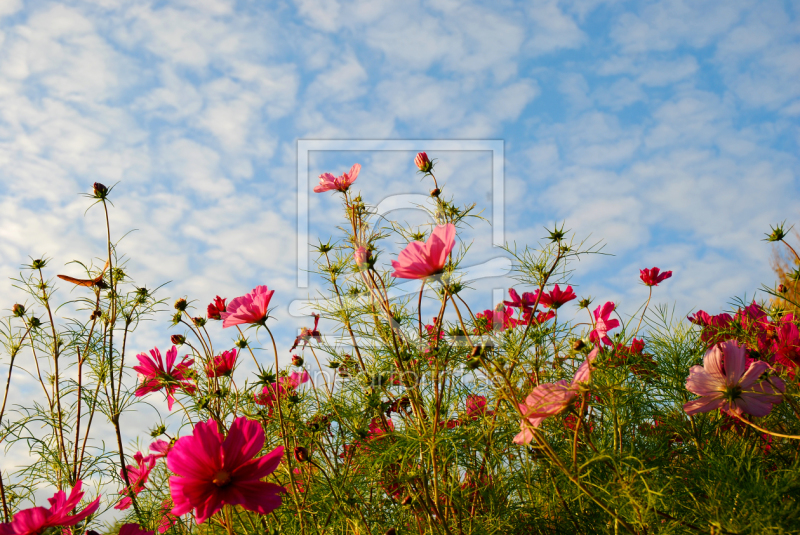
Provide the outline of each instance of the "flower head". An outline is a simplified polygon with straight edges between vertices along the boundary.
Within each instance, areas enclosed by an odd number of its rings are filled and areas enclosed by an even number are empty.
[[[433,164],[426,153],[427,152],[419,152],[415,157],[414,161],[416,165],[421,172],[426,173],[430,172],[433,166]]]
[[[220,314],[223,321],[223,328],[227,328],[233,326],[241,324],[258,324],[263,325],[268,317],[268,307],[274,290],[270,291],[267,286],[261,285],[256,287],[253,291],[243,296],[234,298],[227,306],[225,311]]]
[[[156,457],[152,455],[143,456],[141,452],[137,452],[134,457],[136,465],[127,465],[127,475],[130,486],[122,489],[119,493],[126,496],[114,508],[120,510],[127,510],[132,504],[131,493],[137,495],[144,489],[150,474],[156,463]],[[125,481],[125,473],[120,469],[120,475]]]
[[[398,259],[392,261],[392,267],[396,270],[392,273],[392,277],[408,279],[422,279],[442,272],[448,257],[455,244],[455,226],[450,223],[442,226],[437,226],[433,231],[427,242],[423,243],[418,241],[412,242],[399,254]]]
[[[644,284],[650,287],[656,286],[660,283],[672,276],[672,271],[667,271],[660,273],[660,269],[657,267],[652,267],[654,268],[640,270],[640,277]]]
[[[149,450],[152,452],[151,457],[156,460],[167,456],[172,447],[172,443],[168,441],[164,440],[157,440],[149,445]]]
[[[357,178],[361,168],[360,164],[357,163],[353,165],[348,173],[344,173],[340,176],[336,177],[330,173],[324,173],[319,176],[319,185],[312,190],[317,193],[334,190],[344,192],[348,189]]]
[[[320,318],[320,314],[312,313],[314,320],[314,325],[313,329],[305,327],[301,328],[301,332],[296,338],[290,351],[294,351],[297,346],[302,342],[303,346],[303,350],[307,346],[311,339],[313,339],[319,343],[321,340],[321,334],[318,330],[318,325]]]
[[[714,346],[705,353],[702,366],[693,366],[686,382],[687,390],[702,397],[685,403],[683,407],[687,414],[691,415],[701,412],[708,412],[718,408],[741,416],[745,413],[760,417],[767,415],[771,410],[773,405],[781,402],[785,385],[779,377],[769,376],[764,380],[759,380],[762,375],[770,369],[768,363],[761,361],[752,361],[745,371],[747,360],[747,350],[732,340]]]
[[[221,320],[221,314],[227,310],[226,305],[226,299],[221,298],[218,296],[216,296],[213,302],[207,306],[207,313],[208,319]]]
[[[598,307],[594,312],[595,320],[595,328],[590,334],[590,340],[599,345],[601,341],[606,345],[613,345],[613,343],[607,334],[608,331],[621,325],[617,319],[609,319],[611,314],[615,308],[614,302],[607,302],[603,305]]]
[[[537,290],[533,293],[528,292],[524,292],[521,298],[514,288],[510,288],[508,292],[511,299],[510,301],[502,301],[507,306],[522,309],[528,309],[534,306],[537,300],[539,294],[539,290]]]
[[[150,530],[151,531],[143,530],[139,524],[128,523],[121,526],[119,531],[119,535],[154,535],[154,531]]]
[[[81,491],[82,481],[78,480],[68,497],[64,491],[58,491],[53,497],[49,498],[50,508],[40,507],[34,507],[17,512],[10,523],[0,523],[0,535],[40,535],[46,528],[58,526],[72,526],[84,520],[99,509],[100,501],[99,497],[89,504],[83,511],[71,516],[69,515],[79,504],[85,493]]]
[[[178,365],[174,366],[177,356],[177,347],[173,346],[166,354],[166,366],[158,348],[150,350],[150,358],[144,353],[137,355],[140,365],[132,367],[140,376],[140,386],[135,392],[135,396],[141,397],[149,393],[158,391],[164,388],[167,394],[168,407],[170,411],[174,403],[174,394],[177,390],[182,389],[189,393],[193,393],[195,388],[190,379],[190,368],[195,360],[184,358]]]
[[[283,447],[276,448],[264,456],[256,457],[265,444],[264,432],[260,424],[239,416],[233,422],[227,436],[223,438],[217,428],[217,423],[212,420],[195,425],[192,435],[179,438],[167,457],[167,466],[174,474],[169,481],[171,495],[175,505],[171,513],[178,516],[194,511],[197,524],[201,524],[220,510],[225,505],[240,505],[245,509],[265,515],[281,505],[280,493],[286,492],[285,488],[262,480],[277,468],[283,455]]]
[[[212,377],[229,376],[232,372],[236,363],[237,353],[237,349],[230,349],[232,350],[225,351],[220,355],[214,357],[212,361],[208,362],[206,366],[206,373],[207,377]]]
[[[542,295],[541,301],[542,305],[552,309],[558,309],[566,303],[576,298],[576,295],[570,285],[563,291],[560,289],[558,284],[556,284],[551,292]]]

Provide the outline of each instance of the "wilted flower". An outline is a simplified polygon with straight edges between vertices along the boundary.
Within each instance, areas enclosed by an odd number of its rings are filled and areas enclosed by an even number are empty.
[[[404,250],[400,252],[398,259],[392,261],[392,267],[396,270],[392,273],[392,277],[408,279],[422,279],[442,272],[448,257],[455,244],[455,226],[449,223],[442,226],[437,226],[432,233],[427,242],[423,243],[418,241],[409,243]]]
[[[318,330],[318,325],[320,318],[320,314],[312,313],[314,320],[314,326],[312,330],[306,327],[301,328],[301,332],[296,338],[290,351],[294,351],[302,341],[303,349],[307,346],[311,339],[313,339],[319,343],[321,340],[321,334]]]

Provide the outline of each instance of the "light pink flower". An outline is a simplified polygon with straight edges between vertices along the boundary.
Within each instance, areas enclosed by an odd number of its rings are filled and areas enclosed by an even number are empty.
[[[132,504],[132,499],[129,495],[131,491],[137,496],[144,489],[149,477],[150,473],[154,467],[157,459],[154,455],[143,456],[141,452],[137,452],[134,457],[136,465],[127,465],[127,474],[130,487],[125,487],[118,493],[126,496],[114,508],[118,510],[127,510]],[[123,481],[126,479],[124,473],[120,468],[120,475]]]
[[[785,384],[777,377],[771,376],[759,382],[760,377],[771,368],[764,361],[753,361],[745,371],[747,356],[746,349],[732,340],[714,346],[705,353],[702,366],[693,366],[686,382],[687,390],[702,397],[685,403],[683,407],[687,414],[691,415],[701,412],[707,412],[717,409],[741,415],[745,413],[758,417],[766,416],[771,410],[773,405],[781,402]]]
[[[164,388],[167,394],[168,410],[172,409],[174,402],[174,393],[181,388],[190,394],[194,392],[196,388],[190,380],[190,368],[195,360],[184,358],[178,365],[174,366],[177,356],[177,347],[173,346],[166,354],[166,367],[158,348],[150,349],[150,357],[143,353],[137,355],[140,365],[132,367],[140,376],[140,386],[135,392],[135,396],[141,397],[149,393],[158,391]]]
[[[119,535],[154,535],[154,531],[150,530],[151,531],[143,530],[139,524],[128,523],[121,526],[119,531]]]
[[[232,350],[225,351],[220,355],[214,357],[213,361],[206,363],[206,373],[207,377],[212,377],[229,376],[234,369],[237,356],[237,349],[230,349]]]
[[[312,190],[317,193],[334,190],[344,192],[348,189],[357,178],[361,168],[360,164],[356,163],[351,168],[349,172],[335,178],[331,173],[324,173],[319,176],[319,185]]]
[[[64,491],[58,491],[53,497],[48,499],[51,508],[39,507],[34,507],[17,512],[10,523],[0,523],[0,535],[40,535],[46,528],[58,526],[72,526],[84,520],[99,509],[100,501],[99,497],[92,502],[82,511],[73,516],[69,515],[79,504],[84,494],[81,490],[82,481],[78,480],[68,497]]]
[[[606,345],[613,345],[612,341],[608,336],[606,332],[621,325],[617,319],[609,319],[611,314],[614,310],[615,306],[614,302],[606,302],[603,306],[598,306],[594,313],[596,321],[594,330],[590,334],[590,340],[599,345],[601,341]]]
[[[265,515],[281,505],[280,493],[286,492],[286,488],[261,480],[277,468],[283,455],[283,447],[278,447],[263,457],[255,457],[264,446],[265,436],[261,425],[240,416],[234,420],[226,437],[222,437],[217,429],[217,423],[212,420],[195,425],[192,436],[179,438],[167,457],[167,466],[175,475],[169,481],[171,495],[175,506],[170,513],[179,516],[194,510],[197,524],[201,524],[220,510],[225,504],[240,505],[245,509]]]
[[[533,391],[527,397],[524,403],[518,404],[525,418],[520,423],[521,431],[514,439],[514,443],[522,445],[530,443],[533,438],[532,428],[539,427],[547,417],[558,414],[570,406],[580,392],[580,383],[589,383],[591,374],[590,364],[597,356],[599,349],[595,348],[576,371],[571,383],[566,380],[561,380],[555,383],[543,383],[535,387]]]
[[[450,223],[442,226],[437,226],[432,233],[427,242],[411,242],[399,255],[397,260],[392,260],[392,266],[395,270],[392,276],[397,278],[412,279],[422,279],[442,272],[448,257],[455,244],[455,226]]]
[[[268,307],[274,290],[270,291],[267,286],[261,285],[256,287],[253,291],[243,296],[234,298],[227,306],[225,311],[220,314],[223,321],[223,328],[226,328],[241,324],[258,324],[263,325],[268,317]]]

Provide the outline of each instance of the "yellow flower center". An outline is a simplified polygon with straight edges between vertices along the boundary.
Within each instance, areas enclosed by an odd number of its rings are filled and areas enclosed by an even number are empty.
[[[219,487],[223,486],[230,482],[231,476],[229,472],[223,470],[219,470],[215,475],[212,482]]]

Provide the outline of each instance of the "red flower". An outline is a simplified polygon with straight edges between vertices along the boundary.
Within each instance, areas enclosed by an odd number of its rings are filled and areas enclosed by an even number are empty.
[[[173,366],[177,357],[177,349],[174,345],[166,354],[166,368],[158,347],[150,350],[151,358],[144,353],[137,355],[140,365],[132,368],[140,375],[141,383],[134,396],[140,397],[152,392],[156,392],[164,388],[167,393],[168,407],[170,411],[174,403],[174,393],[181,388],[190,394],[195,391],[195,387],[190,380],[190,366],[194,363],[194,359],[183,359],[177,366]]]
[[[456,230],[453,224],[449,223],[442,226],[437,226],[426,243],[416,241],[409,243],[405,249],[399,253],[398,259],[391,262],[395,271],[391,274],[392,277],[408,279],[422,279],[442,272],[447,261],[448,256],[454,247]]]
[[[213,302],[207,306],[207,315],[209,319],[220,320],[221,318],[221,314],[226,311],[226,299],[221,298],[218,296],[216,296]]]
[[[8,523],[0,523],[0,535],[40,535],[46,528],[58,526],[66,527],[75,525],[96,512],[100,504],[99,497],[92,502],[80,513],[70,516],[69,513],[76,509],[84,495],[81,491],[82,481],[78,480],[68,497],[64,491],[58,491],[53,497],[48,499],[51,508],[35,507],[20,511],[14,515],[12,522]]]
[[[267,286],[262,285],[256,287],[254,290],[244,296],[234,298],[228,305],[226,311],[221,313],[221,317],[223,321],[223,328],[227,328],[233,326],[241,324],[258,324],[263,325],[268,317],[268,305],[275,290],[270,291]]]
[[[590,334],[590,340],[599,345],[601,341],[606,345],[613,345],[613,343],[607,334],[608,331],[621,325],[617,319],[608,319],[616,306],[613,302],[606,302],[603,306],[598,306],[594,313],[596,321],[594,330]]]
[[[563,291],[561,291],[557,283],[551,292],[542,295],[541,301],[542,305],[552,309],[557,309],[566,303],[576,298],[576,296],[571,286],[569,286]]]
[[[426,173],[432,169],[433,165],[427,154],[425,152],[421,152],[416,155],[414,162],[421,172]]]
[[[207,377],[212,377],[229,376],[232,372],[234,368],[237,356],[237,349],[232,349],[222,353],[222,354],[214,357],[213,361],[206,363],[206,373]]]
[[[660,283],[672,276],[672,271],[666,271],[660,274],[660,270],[657,266],[652,268],[640,270],[640,277],[644,284],[650,287],[656,286]]]
[[[286,488],[261,480],[277,468],[283,455],[283,447],[278,447],[263,457],[256,457],[265,444],[264,430],[258,423],[239,417],[234,420],[226,437],[221,436],[214,421],[201,422],[194,426],[193,435],[179,438],[167,457],[167,466],[175,475],[169,481],[171,495],[175,506],[170,513],[179,516],[194,510],[197,524],[201,524],[222,509],[223,505],[240,505],[245,509],[265,515],[281,505],[280,493],[286,492]]]
[[[360,171],[361,165],[357,163],[351,167],[349,173],[343,173],[340,177],[335,177],[330,173],[324,173],[319,176],[319,185],[312,190],[317,193],[334,190],[342,192],[345,192],[356,179]]]
[[[164,533],[178,523],[179,520],[178,517],[171,513],[172,506],[171,501],[168,499],[162,502],[161,511],[161,520],[157,529],[158,532],[163,534]]]
[[[149,475],[156,463],[156,457],[152,455],[144,457],[141,452],[137,452],[134,457],[137,465],[127,465],[127,473],[130,486],[122,489],[119,493],[126,496],[114,508],[118,510],[127,510],[132,504],[132,499],[129,495],[131,491],[137,495],[144,489],[149,477]],[[121,469],[120,474],[124,482],[125,476]]]

